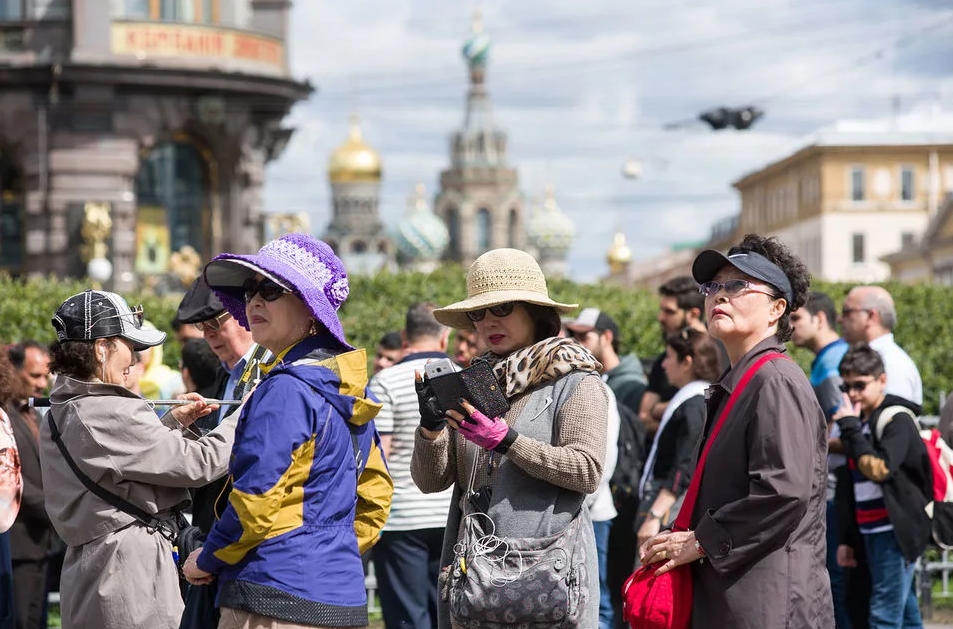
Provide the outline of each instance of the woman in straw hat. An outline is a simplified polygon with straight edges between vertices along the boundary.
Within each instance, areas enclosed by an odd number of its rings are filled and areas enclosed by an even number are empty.
[[[292,234],[268,243],[255,255],[220,254],[205,268],[205,278],[230,314],[276,357],[272,363],[262,366],[263,377],[241,408],[229,472],[234,482],[226,510],[212,528],[203,547],[190,555],[183,569],[191,584],[205,584],[218,576],[221,629],[367,626],[368,618],[361,553],[368,548],[386,519],[393,487],[380,454],[379,437],[372,421],[381,407],[367,394],[367,355],[348,344],[337,311],[348,295],[349,283],[342,264],[327,244],[302,234]]]
[[[423,492],[436,492],[454,486],[454,506],[448,520],[442,556],[440,628],[462,625],[489,627],[526,622],[590,628],[598,627],[599,584],[595,538],[583,499],[600,484],[605,450],[608,399],[599,372],[600,365],[587,350],[569,339],[559,338],[560,314],[576,309],[576,305],[557,303],[549,297],[546,280],[536,261],[529,254],[511,248],[486,252],[475,261],[467,274],[467,299],[433,311],[439,322],[459,330],[473,329],[489,352],[473,360],[488,362],[511,407],[502,417],[489,418],[465,401],[466,417],[455,410],[437,411],[428,382],[418,382],[422,423],[417,433],[412,464],[413,480]],[[558,538],[564,550],[529,554],[525,544],[548,544]],[[491,566],[479,581],[481,558]],[[553,585],[558,581],[570,584],[568,593]],[[551,580],[545,571],[556,572]],[[482,583],[485,589],[471,589]]]

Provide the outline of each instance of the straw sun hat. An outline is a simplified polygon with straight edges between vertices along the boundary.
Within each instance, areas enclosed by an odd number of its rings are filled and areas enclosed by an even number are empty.
[[[564,304],[553,301],[549,296],[545,277],[535,259],[527,253],[516,249],[503,248],[489,251],[478,257],[471,266],[467,275],[467,299],[433,310],[434,317],[441,323],[456,329],[473,329],[474,325],[466,316],[467,312],[510,302],[525,302],[554,308],[561,315],[577,308],[579,304]]]

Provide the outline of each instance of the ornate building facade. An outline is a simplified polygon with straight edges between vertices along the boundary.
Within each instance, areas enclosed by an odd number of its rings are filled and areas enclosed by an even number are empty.
[[[281,123],[293,104],[308,97],[313,88],[291,78],[285,51],[290,0],[111,0],[25,0],[0,4],[0,268],[16,275],[83,275],[98,264],[97,274],[108,272],[107,285],[124,292],[169,272],[173,253],[193,248],[203,261],[222,251],[249,252],[259,247],[264,217],[261,196],[266,164],[281,153],[293,131]],[[110,230],[85,230],[99,238],[98,248],[83,233],[83,224],[101,217],[104,209],[110,220]]]
[[[449,234],[449,242],[444,258],[468,265],[480,254],[491,249],[505,247],[524,249],[527,245],[523,196],[519,189],[518,171],[507,163],[507,134],[494,125],[489,95],[485,87],[486,69],[490,48],[490,42],[478,13],[474,19],[471,35],[463,47],[463,55],[468,65],[470,84],[463,127],[453,134],[450,144],[451,166],[440,174],[440,190],[435,201],[435,213],[446,223]]]
[[[379,209],[381,181],[383,172],[381,159],[378,153],[363,141],[359,122],[356,116],[351,117],[349,137],[330,157],[328,172],[332,195],[332,219],[323,238],[338,254],[349,273],[368,274],[393,267],[396,253],[392,240],[385,232]]]

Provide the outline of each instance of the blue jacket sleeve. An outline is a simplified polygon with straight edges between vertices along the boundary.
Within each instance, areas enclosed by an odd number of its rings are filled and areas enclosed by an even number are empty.
[[[224,566],[237,564],[253,549],[264,541],[301,526],[304,515],[304,486],[314,459],[316,439],[329,415],[330,407],[323,410],[313,405],[327,403],[297,378],[279,375],[263,381],[250,399],[238,426],[230,470],[233,484],[228,506],[220,519],[212,528],[196,564],[205,572],[218,573]]]

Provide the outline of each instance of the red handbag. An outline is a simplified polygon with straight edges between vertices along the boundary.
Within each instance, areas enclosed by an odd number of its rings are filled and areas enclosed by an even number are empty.
[[[625,582],[622,589],[623,609],[623,619],[634,629],[689,629],[691,622],[693,587],[693,578],[690,565],[685,563],[660,576],[654,574],[665,562],[657,563],[640,567]],[[738,398],[759,368],[771,360],[787,357],[781,353],[773,352],[764,355],[747,370],[730,396],[711,433],[700,456],[681,508],[672,528],[673,531],[688,531],[695,504],[707,455],[724,422]]]

